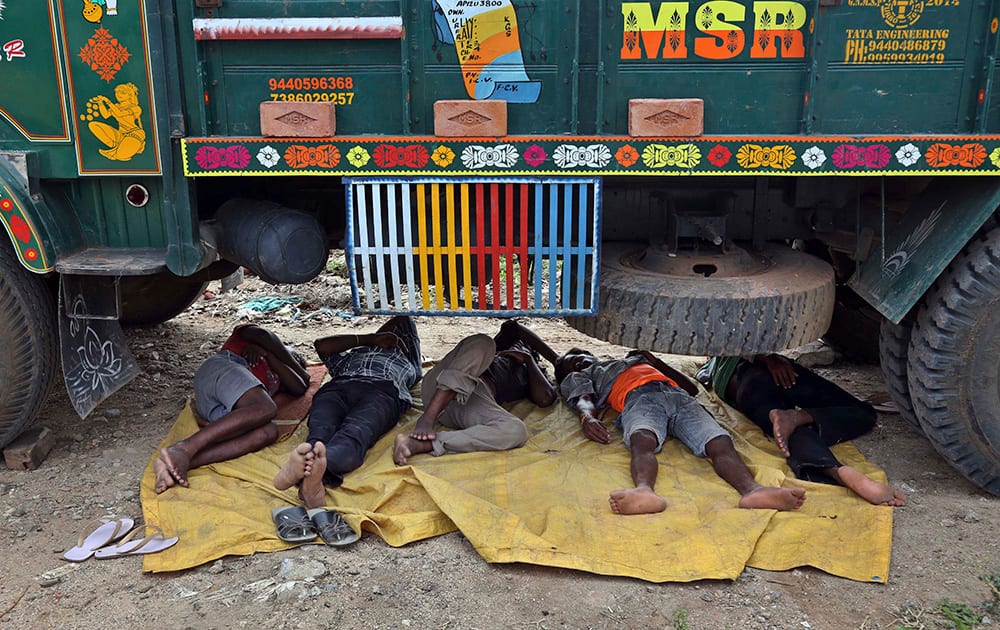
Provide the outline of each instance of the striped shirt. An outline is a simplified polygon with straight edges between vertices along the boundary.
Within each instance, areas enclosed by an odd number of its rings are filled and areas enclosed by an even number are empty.
[[[399,399],[410,405],[413,401],[409,390],[418,382],[422,374],[419,339],[411,318],[399,318],[400,323],[390,330],[399,337],[401,348],[382,348],[378,346],[360,346],[347,351],[321,357],[333,379],[348,379],[372,381],[390,381],[396,386]]]

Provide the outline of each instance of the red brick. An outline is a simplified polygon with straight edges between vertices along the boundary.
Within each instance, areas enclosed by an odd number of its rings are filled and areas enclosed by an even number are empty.
[[[336,128],[335,105],[330,102],[301,102],[265,101],[260,104],[261,135],[269,137],[290,137],[313,138],[329,137],[335,135]]]
[[[702,99],[631,99],[629,103],[629,135],[633,137],[644,137],[699,136],[704,133],[704,105]]]
[[[481,101],[471,100],[443,100],[434,102],[434,131],[436,136],[451,137],[498,137],[507,135],[507,102],[496,100]]]
[[[24,470],[37,468],[55,445],[55,437],[47,427],[37,426],[26,431],[20,435],[3,450],[5,462],[8,468]]]

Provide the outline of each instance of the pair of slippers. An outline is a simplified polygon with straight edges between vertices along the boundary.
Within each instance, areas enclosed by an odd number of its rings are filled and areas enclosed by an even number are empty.
[[[75,562],[81,562],[91,557],[106,559],[118,557],[154,553],[167,549],[178,542],[178,537],[165,538],[160,527],[149,525],[141,525],[137,527],[131,518],[120,518],[113,521],[105,522],[88,533],[81,533],[78,543],[63,554],[63,559]],[[135,540],[136,535],[146,534],[147,530],[151,532],[143,538]]]
[[[279,538],[287,542],[298,543],[314,541],[319,536],[329,546],[341,547],[352,544],[360,539],[360,534],[353,531],[338,512],[322,508],[307,509],[301,506],[283,506],[272,509],[272,519],[276,527]]]

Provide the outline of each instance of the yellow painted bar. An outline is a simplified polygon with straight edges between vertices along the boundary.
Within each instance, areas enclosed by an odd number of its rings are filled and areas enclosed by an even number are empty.
[[[449,278],[449,290],[450,300],[449,305],[451,309],[457,310],[461,307],[457,302],[459,294],[458,290],[456,257],[459,253],[458,246],[456,242],[457,232],[455,221],[455,185],[450,183],[445,185],[446,195],[446,222],[448,245],[447,249]]]
[[[417,184],[417,191],[418,244],[413,253],[415,257],[417,257],[420,269],[420,282],[423,306],[424,310],[430,310],[428,268],[430,261],[426,258],[427,244],[426,203],[425,184]]]
[[[464,305],[466,309],[471,310],[473,303],[472,289],[471,256],[471,251],[469,189],[469,184],[460,184],[460,191],[461,198],[462,240],[463,263],[464,281]]]

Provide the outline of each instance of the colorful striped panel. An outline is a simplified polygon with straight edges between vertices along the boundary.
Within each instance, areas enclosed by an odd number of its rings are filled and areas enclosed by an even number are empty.
[[[593,314],[598,280],[599,248],[600,182],[597,178],[436,179],[347,178],[347,257],[355,308],[359,312],[387,314],[558,315]]]

